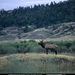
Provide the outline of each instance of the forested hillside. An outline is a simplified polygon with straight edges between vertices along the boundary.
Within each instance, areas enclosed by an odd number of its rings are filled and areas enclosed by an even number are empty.
[[[45,4],[39,5],[34,5],[34,7],[30,6],[32,7],[22,7],[16,8],[13,10],[7,10],[9,11],[3,10],[5,9],[0,10],[0,29],[5,28],[3,27],[16,26],[26,26],[26,29],[28,25],[35,25],[36,27],[37,28],[49,26],[53,24],[63,23],[68,22],[75,22],[75,0],[69,0],[67,1],[57,3],[53,2],[52,2],[49,4],[43,5]]]

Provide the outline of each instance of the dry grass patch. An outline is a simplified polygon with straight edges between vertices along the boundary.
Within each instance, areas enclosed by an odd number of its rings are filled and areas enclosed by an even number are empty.
[[[0,68],[3,68],[11,65],[11,64],[10,60],[9,62],[10,58],[9,56],[3,56],[5,57],[0,57]]]
[[[75,57],[71,56],[63,55],[57,54],[59,55],[51,54],[47,54],[49,55],[42,53],[27,53],[25,54],[13,54],[8,56],[0,57],[0,70],[3,74],[3,72],[8,73],[8,72],[11,73],[9,72],[14,73],[62,73],[60,72],[65,73],[74,73],[75,71],[75,63],[74,65],[75,61]]]

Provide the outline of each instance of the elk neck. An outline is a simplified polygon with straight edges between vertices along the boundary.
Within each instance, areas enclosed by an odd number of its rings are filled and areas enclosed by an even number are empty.
[[[45,43],[41,43],[40,45],[44,48],[45,47]]]

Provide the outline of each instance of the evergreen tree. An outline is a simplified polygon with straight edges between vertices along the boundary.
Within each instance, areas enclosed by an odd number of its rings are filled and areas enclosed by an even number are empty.
[[[32,7],[27,6],[29,7],[21,7],[21,6],[18,8],[13,9],[15,10],[11,10],[5,11],[4,9],[0,10],[0,27],[3,27],[1,28],[5,27],[14,26],[12,25],[17,26],[26,26],[27,30],[25,28],[25,32],[28,31],[27,25],[36,25],[37,28],[43,27],[44,25],[44,27],[50,25],[58,23],[71,22],[75,22],[75,16],[74,18],[75,14],[75,0],[67,0],[69,1],[59,2],[60,3],[51,2],[49,6],[49,4],[43,5],[45,4],[34,5],[34,7],[30,6]]]

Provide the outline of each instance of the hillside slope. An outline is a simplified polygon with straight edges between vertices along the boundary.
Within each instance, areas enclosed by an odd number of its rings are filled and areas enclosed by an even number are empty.
[[[38,28],[48,26],[52,24],[55,24],[69,22],[75,22],[75,0],[68,0],[66,1],[60,2],[58,3],[52,2],[49,4],[43,5],[45,4],[34,5],[34,7],[21,7],[21,6],[18,8],[14,7],[16,8],[13,10],[6,11],[2,9],[0,12],[0,29],[5,28],[3,27],[18,26],[23,26],[34,25]]]
[[[9,56],[5,55],[4,57],[0,57],[0,73],[75,73],[75,57],[71,56],[64,55],[60,54],[56,55],[52,54],[48,54],[48,55],[42,53],[38,54],[40,53],[28,53],[24,54],[17,54],[7,55]]]
[[[75,40],[74,36],[75,38],[75,22],[71,22],[69,23],[63,23],[50,26],[49,26],[45,28],[41,28],[35,29],[29,32],[25,33],[23,29],[24,27],[25,26],[19,27],[21,28],[14,26],[16,27],[7,27],[0,31],[0,41],[8,41],[6,40],[10,41],[8,40],[15,42],[17,42],[21,40],[28,39],[45,39],[43,38],[48,37],[47,40],[59,40],[57,41],[62,40]]]

